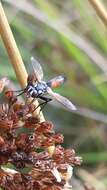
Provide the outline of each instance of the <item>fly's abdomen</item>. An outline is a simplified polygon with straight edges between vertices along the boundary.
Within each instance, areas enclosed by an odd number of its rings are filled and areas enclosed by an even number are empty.
[[[66,79],[67,78],[63,76],[59,76],[57,77],[56,77],[47,82],[47,85],[52,88],[54,88],[58,87],[64,83]]]

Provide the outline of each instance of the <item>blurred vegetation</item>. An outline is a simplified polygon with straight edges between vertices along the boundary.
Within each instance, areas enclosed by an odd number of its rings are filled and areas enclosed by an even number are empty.
[[[44,110],[44,114],[48,120],[52,120],[56,127],[56,131],[59,131],[65,135],[65,142],[64,146],[68,147],[72,146],[79,154],[83,156],[83,166],[87,168],[95,176],[101,180],[101,190],[107,186],[107,178],[105,177],[107,173],[107,125],[107,80],[107,30],[91,6],[88,1],[74,0],[59,1],[55,0],[51,1],[47,0],[20,0],[16,1],[12,0],[2,0],[3,4],[11,27],[18,46],[26,66],[29,72],[30,57],[33,56],[39,60],[44,70],[44,78],[47,80],[57,75],[61,74],[67,76],[68,80],[62,87],[55,90],[64,96],[68,97],[77,106],[78,110],[74,113],[69,112],[62,108],[59,104],[47,105]],[[6,75],[17,84],[17,82],[15,75],[11,66],[5,49],[2,42],[0,44],[0,75]],[[107,6],[107,2],[103,1],[106,8]],[[82,175],[78,173],[78,177]]]

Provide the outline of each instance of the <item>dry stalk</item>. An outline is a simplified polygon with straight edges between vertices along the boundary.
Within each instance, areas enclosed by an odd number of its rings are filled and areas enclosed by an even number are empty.
[[[107,26],[107,11],[103,5],[100,1],[101,0],[89,0],[90,4],[91,3],[97,14],[101,19],[103,23]]]
[[[24,88],[26,86],[27,82],[27,72],[25,68],[24,64],[22,60],[22,58],[19,51],[14,38],[10,27],[4,11],[2,5],[0,1],[0,31],[1,37],[3,41],[8,54],[10,59],[10,63],[11,63],[14,69],[18,80],[22,88]],[[54,146],[48,148],[50,149],[48,150],[50,154],[52,154],[54,150]],[[45,120],[43,115],[41,111],[40,113],[40,121],[44,121]],[[36,116],[39,110],[38,108],[35,113]],[[36,100],[36,105],[37,107],[38,103]]]

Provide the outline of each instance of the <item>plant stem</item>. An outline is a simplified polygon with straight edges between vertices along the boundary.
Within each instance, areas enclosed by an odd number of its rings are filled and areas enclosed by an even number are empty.
[[[11,30],[9,25],[5,14],[1,3],[0,4],[0,33],[5,46],[7,50],[7,52],[9,56],[11,63],[12,64],[16,74],[18,80],[22,87],[23,89],[26,85],[27,77],[27,73],[25,68],[20,54],[15,41]]]
[[[27,82],[27,76],[28,76],[23,62],[19,51],[18,49],[14,38],[10,27],[4,11],[2,5],[0,1],[0,31],[1,37],[7,50],[7,52],[9,56],[11,63],[14,69],[18,80],[22,87],[23,89],[26,86]],[[48,148],[48,153],[49,151],[50,155],[52,155],[54,151],[54,146],[52,146]],[[39,116],[40,118],[40,122],[45,121],[44,117],[42,113],[43,112],[40,112]],[[38,108],[34,114],[37,115],[37,114],[39,111],[39,110]],[[37,100],[35,104],[37,107],[38,103]]]
[[[103,23],[107,26],[107,11],[103,5],[99,0],[89,0],[90,4],[91,3],[97,14],[101,19]]]
[[[26,86],[27,82],[27,76],[28,76],[23,62],[19,51],[14,38],[10,27],[4,11],[2,5],[0,1],[0,31],[1,37],[3,41],[5,46],[10,59],[10,61],[14,69],[18,80],[22,88],[24,88]],[[44,118],[42,112],[40,115],[40,120],[43,121],[44,121]],[[37,106],[37,101],[35,102],[36,106]],[[36,110],[35,114],[37,114],[36,112],[39,110]]]

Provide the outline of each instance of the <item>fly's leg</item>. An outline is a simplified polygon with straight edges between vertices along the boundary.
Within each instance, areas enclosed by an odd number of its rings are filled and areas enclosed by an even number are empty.
[[[33,98],[29,103],[29,105],[32,105],[37,99],[41,94],[39,94]],[[32,112],[33,113],[40,105],[40,103],[37,107],[36,106]],[[28,98],[32,97],[29,95],[29,97],[27,97],[26,102],[27,103]]]
[[[25,91],[23,91],[16,96],[19,96],[25,93]]]
[[[25,87],[24,89],[16,90],[11,91],[14,92],[18,92],[20,93],[15,96],[19,96],[25,93],[26,89]]]
[[[41,100],[45,101],[39,104],[33,111],[33,113],[38,107],[41,107],[41,108],[39,112],[45,107],[46,104],[52,100],[51,98],[44,97],[39,95],[38,98],[40,98]],[[42,106],[42,107],[41,106]]]
[[[20,90],[14,91],[12,92],[21,92],[15,96],[19,96],[25,93],[26,93],[27,89],[27,87],[25,87],[25,88]]]
[[[37,97],[38,99],[41,94],[39,94],[33,98],[30,103],[31,104],[32,104],[36,101],[34,100],[37,100]],[[30,98],[32,96],[27,97]]]
[[[26,89],[22,89],[18,90],[13,90],[13,92],[21,92],[25,90]]]
[[[38,105],[43,107],[40,108],[40,111],[42,111],[48,102],[52,101],[52,99],[50,98],[45,97],[41,96],[38,97],[42,100],[43,100],[45,101],[41,103]]]

